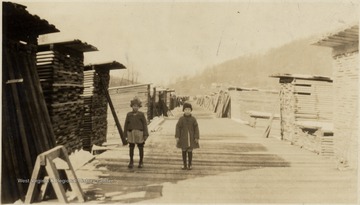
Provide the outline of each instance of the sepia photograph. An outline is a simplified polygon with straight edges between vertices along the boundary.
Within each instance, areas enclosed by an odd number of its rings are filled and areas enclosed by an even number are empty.
[[[1,184],[1,204],[64,204],[68,203],[123,204],[135,203],[150,204],[359,204],[359,90],[359,1],[355,0],[105,0],[30,0],[2,0],[2,19]]]

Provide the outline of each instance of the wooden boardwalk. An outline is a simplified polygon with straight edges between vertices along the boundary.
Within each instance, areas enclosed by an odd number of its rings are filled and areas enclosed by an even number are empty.
[[[128,169],[128,147],[114,146],[109,150],[97,156],[95,160],[77,172],[78,177],[97,178],[102,183],[82,183],[89,202],[98,203],[133,203],[137,202],[146,203],[328,203],[357,203],[357,171],[341,171],[337,170],[332,160],[273,138],[262,138],[262,131],[240,124],[229,119],[214,118],[213,114],[195,106],[194,115],[198,119],[201,137],[200,144],[201,148],[194,151],[193,170],[181,170],[182,163],[181,150],[175,148],[174,132],[176,123],[180,113],[175,111],[175,118],[167,118],[161,126],[161,130],[152,134],[146,144],[144,169]],[[137,163],[138,153],[135,149],[135,163]],[[89,169],[93,169],[89,176]]]

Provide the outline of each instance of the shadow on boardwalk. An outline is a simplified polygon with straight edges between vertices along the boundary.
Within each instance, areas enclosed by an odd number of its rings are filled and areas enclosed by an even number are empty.
[[[110,203],[159,202],[163,199],[168,203],[177,203],[216,202],[204,200],[207,196],[211,200],[211,196],[202,195],[202,192],[209,194],[213,193],[214,189],[218,184],[206,183],[207,177],[217,176],[218,180],[213,183],[229,183],[221,186],[239,186],[230,183],[240,180],[236,178],[219,178],[225,174],[250,173],[251,170],[260,170],[260,176],[266,183],[273,183],[276,187],[276,181],[280,178],[274,177],[274,182],[267,177],[277,176],[276,172],[283,172],[284,168],[292,168],[290,172],[300,179],[292,181],[290,176],[283,186],[289,186],[302,180],[309,180],[315,182],[322,179],[305,174],[304,170],[310,171],[315,170],[320,173],[330,170],[334,171],[331,161],[304,150],[295,147],[275,139],[263,139],[259,131],[244,125],[239,124],[229,119],[223,119],[213,118],[213,114],[196,107],[193,114],[198,119],[201,137],[200,144],[201,148],[194,151],[193,170],[181,170],[181,150],[176,149],[174,136],[175,126],[180,112],[174,113],[175,117],[166,119],[159,132],[152,133],[151,138],[147,141],[145,151],[145,167],[141,169],[127,169],[128,157],[128,147],[117,146],[97,156],[95,161],[87,166],[95,166],[94,171],[98,171],[98,177],[111,183],[88,184],[85,190],[89,201],[100,203]],[[195,200],[179,201],[184,196],[169,188],[168,191],[164,191],[164,186],[170,187],[175,186],[181,182],[190,182],[194,180],[198,180],[196,185],[199,196]],[[224,201],[221,200],[221,193],[217,193],[220,202],[247,203],[282,203],[305,202],[279,199],[275,196],[272,201],[268,198],[248,197]],[[254,192],[254,184],[260,184],[255,175],[243,178],[243,191],[239,190],[238,194],[248,192],[246,186]],[[326,180],[338,180],[344,183],[344,187],[352,178],[340,178],[344,176],[333,172],[333,176],[323,178],[326,186]],[[346,203],[355,199],[351,192],[350,199],[339,200],[339,203]],[[274,170],[265,177],[261,170]],[[315,203],[322,203],[324,197],[320,197],[319,200],[313,199]],[[183,186],[194,186],[189,183]],[[186,189],[191,193],[192,188]],[[352,187],[357,185],[350,183]],[[84,173],[87,168],[83,168]],[[309,166],[312,170],[307,170]],[[331,177],[341,177],[332,179]],[[282,179],[287,178],[283,175]],[[303,186],[298,188],[302,190]]]

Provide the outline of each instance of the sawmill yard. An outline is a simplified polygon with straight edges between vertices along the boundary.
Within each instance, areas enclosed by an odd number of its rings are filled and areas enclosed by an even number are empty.
[[[323,203],[327,204],[340,203],[357,203],[357,172],[353,170],[339,171],[331,158],[321,156],[309,151],[274,138],[262,138],[263,130],[253,128],[248,125],[241,124],[230,119],[216,118],[214,114],[196,105],[193,115],[198,119],[201,134],[200,149],[194,150],[193,170],[181,170],[181,151],[175,148],[174,130],[177,119],[182,113],[178,108],[173,111],[175,116],[166,118],[157,128],[158,131],[152,133],[145,146],[145,155],[144,168],[128,169],[128,146],[122,146],[119,138],[109,139],[109,144],[106,151],[96,155],[95,159],[76,171],[78,177],[92,179],[100,183],[86,183],[81,185],[89,202],[100,203],[219,203],[294,203],[298,204],[311,203]]]

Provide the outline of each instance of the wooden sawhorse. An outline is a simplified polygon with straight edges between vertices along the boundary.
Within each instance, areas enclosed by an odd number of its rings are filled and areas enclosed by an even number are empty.
[[[66,148],[63,146],[58,146],[54,148],[42,153],[37,157],[33,171],[30,181],[29,187],[25,199],[25,203],[28,204],[32,203],[35,200],[41,200],[45,197],[45,193],[49,183],[52,185],[56,195],[58,199],[61,203],[68,203],[68,202],[63,184],[65,180],[67,180],[72,190],[76,195],[79,202],[84,202],[84,196],[78,180],[69,159]],[[59,170],[65,170],[68,179],[61,179],[60,177]],[[48,175],[43,178],[40,175],[44,168]]]

